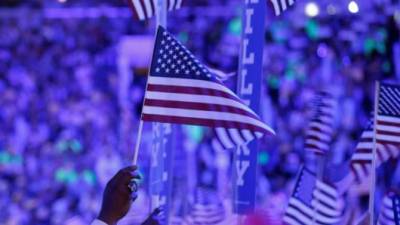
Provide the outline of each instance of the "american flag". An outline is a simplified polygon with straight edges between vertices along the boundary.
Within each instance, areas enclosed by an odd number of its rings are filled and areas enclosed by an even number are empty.
[[[262,137],[265,134],[274,134],[274,131],[260,120],[258,116],[248,107],[229,89],[222,84],[216,75],[210,72],[208,68],[204,66],[183,46],[176,40],[163,28],[159,27],[147,86],[142,114],[142,120],[148,121],[206,126],[211,127],[215,129],[217,138],[226,149],[233,148],[245,144],[254,139]]]
[[[199,224],[209,224],[209,225],[221,223],[225,218],[225,212],[222,204],[214,204],[206,205],[199,203],[192,205],[190,214],[187,216],[185,220],[187,224],[192,224],[190,225]]]
[[[399,157],[400,151],[400,86],[385,84],[381,84],[379,88],[378,105],[376,133],[376,158],[377,160],[376,165],[377,167],[386,161]],[[371,169],[373,157],[373,143],[374,137],[373,122],[371,122],[367,129],[362,134],[361,139],[356,148],[351,161],[351,166],[353,174],[357,181],[360,182],[364,180],[369,174]]]
[[[217,196],[216,192],[203,189],[199,189],[195,196],[194,203],[190,206],[190,210],[188,214],[185,219],[186,224],[190,225],[205,224],[211,225],[221,223],[226,218],[226,214],[224,206]]]
[[[400,225],[400,196],[395,193],[395,192],[391,191],[385,196],[381,205],[381,208],[378,220],[378,225]]]
[[[335,187],[317,179],[316,175],[304,167],[300,171],[295,187],[294,191],[291,197],[283,219],[284,224],[290,225],[331,224],[338,224],[342,219],[344,208],[343,200]]]
[[[370,168],[372,164],[373,139],[374,135],[373,126],[372,120],[367,127],[362,133],[361,137],[356,147],[355,153],[353,155],[351,159],[351,171],[357,182],[361,183],[364,179],[368,177],[370,172]]]
[[[295,1],[293,0],[270,0],[273,6],[274,10],[276,16],[278,16],[285,11],[292,5],[293,5]]]
[[[305,150],[312,152],[316,154],[324,154],[329,151],[331,141],[333,137],[334,131],[333,127],[334,125],[334,114],[336,103],[332,95],[326,92],[319,92],[316,96],[315,107],[315,111],[313,117],[310,122],[306,135],[305,144]]]
[[[128,3],[134,14],[135,15],[136,15],[139,20],[143,20],[152,18],[156,13],[157,0],[128,0]],[[183,0],[167,0],[167,9],[170,11],[176,10],[181,8]]]

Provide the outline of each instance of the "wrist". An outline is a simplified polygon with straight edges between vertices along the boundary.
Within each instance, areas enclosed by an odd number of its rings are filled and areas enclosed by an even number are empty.
[[[98,219],[104,222],[108,225],[115,225],[117,224],[117,220],[115,219],[112,218],[114,217],[107,215],[108,214],[101,211],[98,217]]]

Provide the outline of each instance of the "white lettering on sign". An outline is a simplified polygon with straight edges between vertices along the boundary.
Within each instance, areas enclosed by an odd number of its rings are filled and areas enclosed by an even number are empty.
[[[164,122],[163,126],[165,134],[170,134],[172,131],[172,125],[170,124],[165,124]]]
[[[243,186],[244,184],[244,180],[243,178],[245,173],[250,165],[250,162],[248,161],[240,161],[236,162],[236,170],[237,178],[236,182],[237,186]]]
[[[253,86],[252,84],[248,84],[246,87],[246,79],[248,72],[247,74],[247,69],[242,69],[241,86],[241,94],[244,95],[242,94],[248,95],[252,94],[253,90]],[[251,104],[249,103],[251,102],[246,102],[247,105]]]
[[[165,147],[168,142],[169,138],[169,136],[172,132],[172,126],[171,124],[159,123],[154,123],[153,125],[154,127],[152,152],[151,157],[152,158],[151,163],[151,167],[155,167],[159,166],[159,160],[161,159],[160,155],[161,153],[163,158],[166,158],[166,151]]]
[[[247,82],[248,72],[246,68],[246,65],[250,65],[254,64],[255,60],[255,56],[254,52],[250,52],[248,48],[249,44],[249,40],[246,36],[243,40],[242,45],[242,55],[241,53],[242,59],[242,68],[240,72],[241,73],[240,82],[240,94],[243,98],[243,95],[251,95],[253,92],[253,84]],[[244,30],[244,36],[249,35],[253,33],[252,20],[252,19],[254,15],[254,9],[247,8],[245,13],[246,15],[246,24]],[[246,4],[252,3],[256,3],[259,1],[246,1]],[[245,101],[246,104],[250,104],[249,100]]]
[[[153,138],[151,160],[151,168],[154,172],[151,178],[150,187],[151,190],[154,190],[152,197],[152,203],[153,207],[163,206],[167,204],[168,190],[168,181],[171,176],[167,173],[170,161],[168,163],[167,159],[171,149],[170,148],[171,141],[173,131],[172,130],[172,125],[164,123],[153,123]]]
[[[254,57],[255,57],[254,53],[246,54],[248,53],[247,50],[249,44],[249,40],[247,39],[244,40],[244,45],[243,56],[244,54],[243,60],[243,64],[247,65],[251,65],[254,64]]]
[[[158,165],[158,154],[161,148],[160,147],[160,143],[158,142],[154,142],[152,147],[151,162],[151,166],[153,167],[157,167]]]
[[[168,179],[168,173],[164,171],[162,177],[163,182],[166,182]]]
[[[249,156],[250,154],[250,149],[246,146],[248,145],[244,145],[238,148],[237,149],[237,155],[242,155]]]
[[[245,34],[249,34],[253,33],[253,28],[251,26],[251,17],[253,16],[254,12],[254,10],[252,9],[248,9],[247,11],[246,9],[246,14],[247,20],[246,18],[247,22],[246,20]]]
[[[250,4],[248,3],[255,4],[259,2],[259,0],[246,0],[245,3],[246,4]]]
[[[254,84],[249,80],[250,76],[256,76],[259,74],[249,74],[248,67],[254,65],[256,56],[254,51],[255,49],[250,49],[250,37],[254,32],[253,21],[255,12],[254,8],[248,7],[250,5],[259,3],[259,0],[246,0],[245,3],[247,6],[244,13],[244,25],[242,45],[241,51],[241,59],[239,83],[238,92],[239,90],[239,95],[247,105],[250,105],[252,97],[254,90],[254,86],[259,84]],[[250,168],[250,161],[249,157],[251,153],[249,148],[246,145],[241,147],[237,148],[236,154],[237,158],[235,167],[236,171],[236,186],[242,186],[246,184],[244,178],[247,172]]]

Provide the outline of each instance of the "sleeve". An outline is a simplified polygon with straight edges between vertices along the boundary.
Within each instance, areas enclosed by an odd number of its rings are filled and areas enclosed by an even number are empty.
[[[95,220],[90,224],[93,225],[108,225],[106,223],[100,220],[97,219]]]

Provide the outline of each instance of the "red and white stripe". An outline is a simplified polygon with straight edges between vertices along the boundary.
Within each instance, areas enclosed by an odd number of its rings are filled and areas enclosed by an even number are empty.
[[[222,222],[225,218],[225,210],[222,204],[212,204],[208,205],[196,204],[192,206],[192,209],[190,213],[185,219],[186,223],[189,224],[193,225],[198,224],[218,224]]]
[[[169,123],[187,124],[205,126],[216,128],[215,129],[218,139],[225,148],[231,148],[242,145],[265,134],[274,134],[274,131],[260,120],[257,115],[240,100],[230,89],[219,83],[212,81],[178,78],[149,76],[147,89],[142,114],[142,119],[146,121],[153,121]]]
[[[336,102],[332,96],[327,93],[322,92],[317,94],[316,100],[315,111],[310,123],[308,129],[306,133],[305,144],[305,150],[320,155],[324,154],[329,151],[331,142],[334,134],[334,128],[333,130],[334,122],[334,113],[336,106]]]
[[[276,16],[278,16],[289,8],[289,6],[293,5],[294,4],[294,0],[270,0],[273,6],[274,10]]]
[[[391,159],[395,159],[399,157],[400,153],[400,119],[392,117],[382,116],[377,115],[377,132],[376,139],[377,147],[376,151],[377,167],[378,167],[383,163]],[[357,181],[361,182],[369,176],[371,169],[373,157],[373,144],[374,132],[372,128],[367,128],[362,134],[361,140],[358,144],[351,160],[351,166],[352,172]]]
[[[317,224],[315,225],[338,224],[342,220],[342,216],[344,208],[343,200],[335,187],[327,184],[318,180],[317,179],[315,188],[313,192],[313,196],[311,202],[311,206],[294,197],[291,197],[285,214],[283,218],[284,224],[289,225],[302,225]]]
[[[395,201],[398,201],[398,196],[397,194],[393,192],[388,192],[390,193],[386,194],[382,202],[377,224],[380,225],[398,225],[399,220],[396,223],[396,216],[398,219],[399,215],[394,215],[399,212],[396,208]]]
[[[156,13],[157,1],[159,0],[128,0],[129,5],[135,15],[136,15],[139,20],[143,20],[152,18]],[[168,10],[171,11],[181,8],[183,0],[168,0],[167,5]]]

